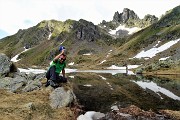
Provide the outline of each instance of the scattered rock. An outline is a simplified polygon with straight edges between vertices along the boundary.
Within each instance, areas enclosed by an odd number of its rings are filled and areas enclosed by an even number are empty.
[[[132,105],[131,106],[124,108],[120,108],[119,110],[115,111],[108,112],[105,116],[106,117],[103,117],[99,120],[169,120],[170,118],[163,114],[162,115],[160,114],[155,114],[157,113],[150,111],[152,110],[146,111],[142,110],[136,106]]]
[[[59,87],[57,88],[51,93],[49,98],[50,100],[50,106],[54,109],[68,106],[69,105],[76,99],[74,94],[73,91],[70,90],[66,91],[65,91],[63,87]]]

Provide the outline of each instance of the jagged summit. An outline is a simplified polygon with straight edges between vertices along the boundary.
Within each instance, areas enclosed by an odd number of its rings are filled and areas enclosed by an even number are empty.
[[[139,16],[138,18],[137,13],[136,15],[134,11],[127,8],[124,8],[122,13],[117,12],[119,11],[115,12],[115,13],[113,17],[113,21],[112,19],[113,22],[118,22],[122,24],[127,22],[129,19],[138,20],[139,20]]]
[[[131,28],[136,31],[133,32],[133,33],[138,31],[139,30],[147,27],[157,22],[158,20],[158,18],[154,15],[147,14],[143,19],[140,19],[136,13],[134,11],[127,8],[124,8],[122,13],[120,13],[117,11],[114,13],[113,20],[112,20],[108,22],[104,20],[99,25],[100,27],[105,29],[105,30],[111,34],[112,32],[112,30],[116,30],[115,34],[112,34],[113,36],[117,38],[118,37],[123,38],[121,37],[129,36],[129,34],[130,34],[132,30],[127,30]],[[117,29],[119,28],[124,28],[122,29]]]

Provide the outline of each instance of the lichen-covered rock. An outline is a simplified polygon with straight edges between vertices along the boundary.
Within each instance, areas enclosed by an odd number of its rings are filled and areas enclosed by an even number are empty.
[[[1,53],[0,54],[0,76],[6,76],[10,71],[11,65],[12,67],[12,62],[10,60],[5,54]]]
[[[27,85],[26,84],[25,89],[24,87],[22,91],[27,92],[28,92],[39,89],[42,85],[42,84],[38,79],[36,80],[32,81],[34,80],[29,81]]]
[[[15,92],[24,86],[27,82],[27,80],[25,78],[21,77],[12,78],[8,77],[7,77],[0,79],[0,88],[3,89],[7,89],[12,92]]]
[[[54,109],[68,106],[69,105],[76,99],[74,94],[72,90],[66,90],[68,91],[64,90],[64,89],[63,87],[59,87],[57,88],[51,93],[49,98],[50,100],[50,106]]]

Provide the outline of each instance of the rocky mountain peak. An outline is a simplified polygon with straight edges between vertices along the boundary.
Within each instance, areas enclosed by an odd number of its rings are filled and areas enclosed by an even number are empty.
[[[134,11],[127,8],[124,8],[122,13],[117,12],[119,11],[115,12],[115,13],[113,17],[113,21],[121,23],[125,23],[130,19],[139,20],[139,18],[135,12]]]
[[[124,8],[122,15],[123,21],[124,22],[125,22],[129,19],[135,19],[135,20],[140,18],[137,16],[137,13],[136,15],[134,11],[127,8]]]

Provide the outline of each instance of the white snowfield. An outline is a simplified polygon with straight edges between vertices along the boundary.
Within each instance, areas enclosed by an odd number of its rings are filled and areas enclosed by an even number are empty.
[[[144,50],[139,53],[135,56],[132,58],[140,58],[147,57],[151,58],[155,56],[156,56],[156,54],[168,49],[172,46],[180,41],[180,38],[175,40],[170,41],[159,47],[155,47],[158,45],[156,45],[152,48],[146,51],[144,51]]]
[[[109,33],[113,35],[115,35],[118,30],[124,30],[128,31],[128,34],[131,34],[136,32],[140,30],[141,28],[136,27],[130,28],[126,28],[125,25],[120,25],[120,26],[115,29],[117,30],[111,30]]]
[[[136,81],[132,81],[134,82],[144,89],[149,89],[153,91],[161,97],[161,99],[163,99],[159,93],[161,93],[175,100],[179,100],[180,102],[180,97],[179,97],[170,91],[157,85],[157,84],[151,81],[151,82]]]

